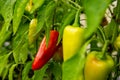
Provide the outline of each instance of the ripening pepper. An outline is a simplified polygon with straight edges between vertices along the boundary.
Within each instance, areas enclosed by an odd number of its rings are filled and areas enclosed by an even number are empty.
[[[54,30],[50,31],[50,37],[48,43],[48,45],[46,45],[46,36],[44,37],[41,43],[37,53],[34,60],[32,64],[32,70],[36,70],[42,68],[50,59],[54,54],[57,47],[58,35],[59,35],[58,31]]]
[[[114,46],[116,50],[120,49],[120,35],[115,39],[114,44]]]
[[[34,1],[30,0],[27,4],[25,8],[26,11],[30,12],[33,6],[33,2]]]
[[[37,22],[38,22],[37,18],[33,18],[35,19],[32,19],[29,25],[29,31],[28,36],[29,44],[32,44],[35,40],[37,36],[36,34],[35,36],[35,32],[38,30],[36,30],[37,26]]]
[[[63,57],[64,61],[68,60],[69,59],[76,53],[77,53],[77,52],[80,48],[82,44],[84,39],[83,38],[84,34],[83,36],[84,29],[80,28],[82,27],[77,27],[69,25],[70,26],[66,26],[63,33]]]
[[[107,80],[108,75],[112,70],[114,66],[114,62],[111,56],[110,56],[106,54],[105,56],[106,57],[102,59],[98,56],[100,56],[101,52],[100,52],[92,51],[94,52],[90,52],[87,57],[85,65],[84,73],[85,77],[85,80]]]

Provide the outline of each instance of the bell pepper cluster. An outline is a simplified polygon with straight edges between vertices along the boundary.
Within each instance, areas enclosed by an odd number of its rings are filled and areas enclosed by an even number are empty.
[[[56,30],[52,30],[50,31],[50,35],[48,43],[48,46],[46,43],[46,36],[44,36],[44,37],[40,44],[38,51],[32,64],[32,70],[36,70],[40,69],[52,58],[56,51],[56,50],[60,50],[58,48],[62,49],[61,52],[63,49],[63,56],[60,57],[63,57],[63,63],[67,61],[72,58],[75,54],[77,54],[85,43],[85,41],[88,41],[84,38],[85,30],[85,29],[76,24],[78,24],[78,13],[76,14],[77,20],[76,18],[73,24],[74,25],[66,25],[66,27],[64,28],[62,40],[62,47],[59,47],[58,42],[59,32]],[[85,64],[84,67],[83,72],[84,78],[80,79],[81,80],[107,80],[108,76],[113,69],[114,67],[114,62],[113,58],[109,55],[105,49],[107,49],[107,42],[101,51],[93,51],[86,54]],[[120,36],[119,35],[115,42],[115,46],[118,50],[119,46],[116,44],[119,44],[119,42],[116,42],[119,40]],[[84,53],[83,55],[85,55]]]

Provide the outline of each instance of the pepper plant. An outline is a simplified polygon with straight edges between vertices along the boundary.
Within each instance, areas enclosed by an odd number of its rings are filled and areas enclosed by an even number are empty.
[[[0,0],[0,80],[119,80],[120,74],[120,0]],[[82,19],[83,15],[85,15],[84,19]],[[83,23],[82,21],[87,22]]]

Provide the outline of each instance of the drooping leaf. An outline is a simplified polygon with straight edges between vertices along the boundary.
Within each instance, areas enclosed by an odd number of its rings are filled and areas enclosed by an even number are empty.
[[[5,1],[1,8],[1,14],[3,17],[6,23],[10,24],[11,19],[12,21],[13,15],[13,11],[14,3],[17,1],[15,0],[5,0],[6,2]],[[6,26],[7,27],[6,30],[8,30],[9,26],[10,25]],[[3,2],[3,1],[2,0],[2,2]]]
[[[11,62],[9,65],[8,63],[7,67],[6,65],[2,75],[2,80],[5,80],[6,76],[7,77],[9,70],[9,69],[12,64]]]
[[[112,37],[114,26],[115,28],[115,21],[114,20],[110,20],[112,21],[104,28],[105,34],[108,40],[109,39]]]
[[[63,17],[63,18],[60,29],[59,28],[59,33],[58,44],[60,42],[63,35],[63,31],[66,26],[71,24],[71,23],[75,18],[76,10],[72,9],[73,10],[68,11],[68,13],[66,13]]]
[[[53,20],[54,12],[56,5],[55,1],[53,1],[49,2],[49,3],[46,7],[45,14],[45,18],[46,32],[46,42],[48,45],[49,38],[50,30],[53,26]],[[51,15],[51,16],[50,17],[50,15]]]
[[[32,66],[31,67],[32,63],[33,62],[30,62],[26,63],[26,64],[22,72],[22,80],[27,80],[28,76],[28,74]]]
[[[50,69],[53,74],[55,78],[55,80],[61,80],[62,72],[62,68],[60,64],[55,62],[53,62],[52,64],[51,62]]]
[[[15,37],[13,39],[13,45],[12,43],[13,49],[13,56],[16,63],[19,63],[19,61],[23,61],[23,63],[26,59],[27,55],[27,37],[25,36],[27,36],[28,28],[29,25],[27,24],[23,24],[25,25],[21,24],[20,27],[22,28],[19,28],[17,33]],[[26,48],[24,50],[26,51],[23,52],[22,50],[25,46]],[[21,58],[23,55],[25,59]],[[20,58],[20,56],[21,56],[21,57]]]
[[[30,13],[32,13],[38,8],[42,6],[45,1],[46,0],[33,0],[33,4],[34,4],[32,8]]]
[[[45,26],[44,27],[46,20],[45,22],[46,18],[46,16],[45,18],[46,14],[42,14],[47,12],[45,11],[49,8],[47,6],[49,5],[50,1],[45,1],[45,5],[40,7],[37,13],[38,14],[37,18],[38,20],[37,29],[35,30],[37,30],[34,34],[34,36],[38,35],[38,34]],[[47,13],[48,16],[50,14]],[[50,26],[49,25],[49,27],[50,27]]]
[[[7,39],[9,38],[12,32],[11,30],[7,30],[6,32],[6,26],[10,24],[5,23],[2,28],[1,32],[0,33],[1,37],[0,38],[0,48],[6,40]]]
[[[25,64],[26,59],[27,61],[28,53],[28,43],[27,42],[21,46],[20,53],[20,58],[23,64],[24,62]]]
[[[21,46],[22,46],[26,43],[24,41],[25,35],[25,33],[20,41],[19,40],[17,47],[16,45],[16,49],[15,47],[13,51],[13,56],[16,63],[19,63],[21,61],[20,52]],[[24,54],[23,52],[22,54]]]
[[[15,34],[17,32],[19,25],[21,21],[22,16],[23,16],[26,5],[27,4],[29,0],[17,0],[15,6],[13,20],[13,33]]]
[[[4,47],[1,47],[0,50],[0,56],[2,56],[10,52],[9,51],[9,50]]]
[[[35,34],[36,35],[39,33],[44,26],[45,22],[45,14],[42,13],[45,13],[46,6],[43,6],[43,7],[39,9],[38,14],[37,20],[38,18],[37,30]]]
[[[1,56],[0,57],[0,66],[1,64],[0,71],[0,76],[2,72],[7,64],[8,60],[9,55],[10,57],[11,52],[5,55]]]
[[[3,6],[6,1],[7,0],[0,0],[0,14],[1,12],[2,6]]]
[[[10,36],[11,32],[12,31],[8,30],[10,25],[10,23],[13,17],[13,7],[16,0],[6,0],[5,2],[3,1],[0,2],[1,3],[1,7],[0,12],[3,18],[4,18],[4,23],[2,27],[1,25],[2,28],[0,32],[0,36],[1,34],[0,39],[0,47],[1,47],[5,40]]]
[[[85,55],[75,55],[75,56],[66,62],[63,63],[63,75],[62,80],[79,80],[79,77],[82,78],[80,80],[84,80],[83,77],[84,77],[83,74],[83,70],[85,62]],[[71,66],[71,64],[72,64],[72,65]],[[81,73],[80,74],[80,72],[81,72]]]
[[[85,58],[86,60],[85,56],[86,48],[91,41],[91,39],[89,40],[84,44],[80,50],[81,51],[79,51],[71,58],[63,63],[63,65],[62,69],[63,67],[62,72],[63,72],[62,75],[62,80],[84,80],[84,73],[83,72],[84,70]]]
[[[43,69],[42,67],[41,69],[34,72],[34,74],[33,79],[36,80],[43,80],[43,75],[44,77],[47,67],[48,69],[48,65],[47,63],[44,67],[43,65]]]
[[[85,37],[86,39],[90,37],[93,33],[94,31],[95,33],[95,31],[99,25],[102,19],[109,4],[111,0],[84,0],[84,9],[86,14],[87,20],[87,28],[85,33]]]
[[[114,13],[113,13],[115,16],[116,23],[120,24],[120,0],[117,0],[117,4],[115,5],[117,5],[115,9],[114,8]]]
[[[115,21],[115,20],[112,19],[110,23],[104,28],[105,34],[107,38],[107,39],[111,40],[111,42],[112,44],[117,36],[118,32],[118,25]]]
[[[15,67],[19,64],[14,64],[10,67],[9,71],[9,75],[8,76],[9,80],[13,80],[13,75]]]

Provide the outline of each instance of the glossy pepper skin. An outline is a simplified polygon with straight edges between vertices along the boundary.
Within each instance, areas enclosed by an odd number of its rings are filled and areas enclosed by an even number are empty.
[[[59,33],[57,31],[53,30],[51,31],[50,32],[50,37],[48,42],[48,46],[46,46],[46,37],[44,37],[41,43],[36,56],[35,57],[35,58],[32,64],[32,70],[37,70],[43,67],[50,59],[54,54],[57,47],[56,46],[58,39],[58,37]]]
[[[31,44],[35,41],[37,36],[36,37],[35,32],[37,31],[36,27],[37,29],[37,22],[38,22],[37,18],[35,18],[31,20],[29,27],[29,31],[28,36],[29,44]]]
[[[72,26],[68,25],[70,26],[66,26],[63,33],[63,57],[64,61],[68,60],[69,59],[76,53],[77,53],[77,52],[80,48],[83,42],[83,38],[84,34],[83,36],[84,29],[80,28],[81,27],[76,27]]]
[[[108,75],[112,70],[114,66],[114,62],[111,56],[108,55],[107,54],[105,59],[100,59],[99,56],[100,52],[92,51],[94,52],[90,52],[87,57],[84,71],[85,76],[85,80],[107,80]]]

